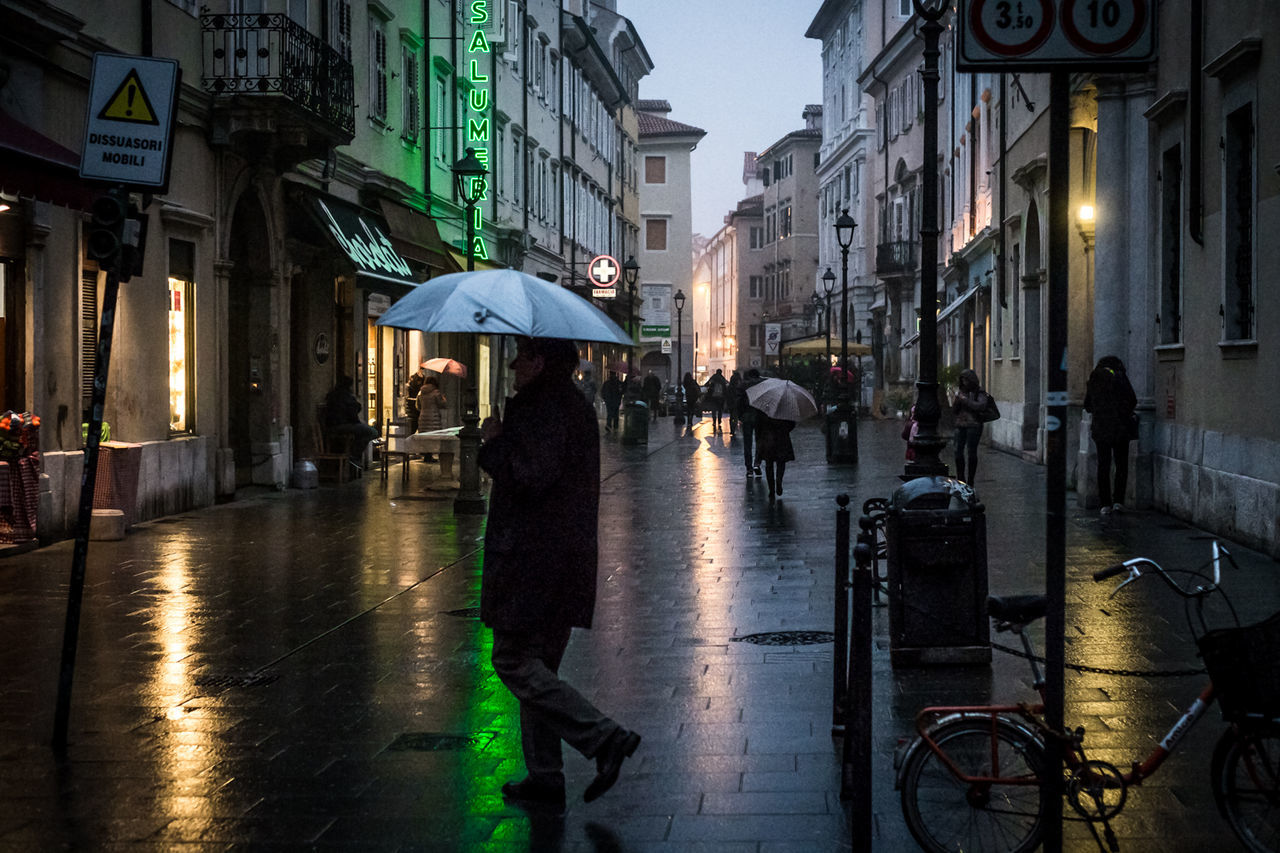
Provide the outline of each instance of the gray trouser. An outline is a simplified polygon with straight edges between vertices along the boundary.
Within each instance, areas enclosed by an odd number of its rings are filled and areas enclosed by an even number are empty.
[[[557,673],[572,630],[566,628],[535,633],[517,632],[494,629],[491,663],[502,684],[519,700],[522,748],[529,776],[548,783],[564,785],[561,740],[589,758],[593,758],[609,737],[620,729],[619,725],[604,715],[576,690],[558,677]]]

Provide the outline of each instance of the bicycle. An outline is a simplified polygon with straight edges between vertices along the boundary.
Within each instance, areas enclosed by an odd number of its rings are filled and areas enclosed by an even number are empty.
[[[1236,566],[1229,552],[1216,541],[1212,547],[1212,578],[1199,571],[1181,570],[1202,582],[1187,590],[1151,559],[1135,558],[1093,573],[1095,582],[1127,574],[1111,595],[1153,571],[1184,599],[1187,617],[1211,680],[1150,754],[1125,772],[1107,762],[1087,758],[1083,745],[1085,730],[1051,731],[1044,719],[1044,681],[1026,627],[1046,614],[1045,596],[989,597],[988,610],[996,631],[1019,635],[1041,702],[1030,704],[926,707],[916,715],[917,738],[902,742],[894,759],[904,816],[911,834],[925,851],[1033,851],[1041,842],[1049,805],[1043,795],[1042,780],[1049,771],[1045,745],[1051,737],[1063,742],[1066,796],[1079,820],[1086,821],[1100,850],[1104,847],[1096,826],[1100,823],[1109,849],[1120,849],[1110,821],[1124,809],[1128,788],[1152,776],[1217,698],[1228,726],[1214,749],[1210,770],[1216,805],[1246,848],[1254,853],[1276,853],[1280,848],[1280,612],[1258,624],[1242,628],[1226,594],[1219,588],[1221,555]],[[1215,593],[1221,596],[1236,626],[1209,630],[1204,619],[1204,603]]]

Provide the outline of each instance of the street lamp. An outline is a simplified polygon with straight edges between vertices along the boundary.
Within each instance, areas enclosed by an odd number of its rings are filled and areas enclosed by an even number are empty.
[[[454,514],[484,514],[485,504],[480,488],[480,472],[478,464],[478,453],[481,441],[479,425],[477,376],[479,363],[478,336],[472,335],[469,381],[462,417],[463,425],[458,434],[460,455],[459,489],[454,502]],[[458,195],[465,205],[466,266],[468,272],[474,271],[474,254],[476,206],[485,193],[487,169],[476,156],[473,148],[467,148],[464,156],[455,163],[452,170]]]
[[[640,269],[640,265],[636,261],[633,254],[622,265],[624,277],[628,292],[628,331],[634,343],[635,338],[634,317],[634,310],[636,291],[636,286]]]
[[[682,314],[686,299],[682,290],[677,290],[673,298],[674,303],[677,309],[677,334],[676,338],[677,368],[676,379],[678,407],[676,416],[677,422],[684,419],[684,409],[682,355]]]
[[[826,308],[826,366],[827,374],[825,378],[829,378],[831,349],[831,298],[833,294],[835,280],[835,276],[829,266],[822,276],[823,288],[825,294]]]
[[[850,464],[857,462],[857,445],[856,412],[850,405],[848,358],[848,256],[857,224],[845,207],[835,222],[836,237],[841,253],[841,291],[842,295],[841,328],[841,354],[838,374],[840,385],[835,410],[828,415],[827,426],[827,463]],[[824,288],[828,284],[824,276]]]
[[[917,434],[910,442],[916,458],[905,465],[904,475],[909,479],[924,476],[947,476],[948,469],[938,456],[946,441],[936,433],[941,414],[937,391],[937,346],[936,323],[938,248],[938,173],[937,169],[938,129],[939,39],[944,27],[939,22],[950,4],[939,0],[912,0],[921,21],[920,32],[924,41],[922,78],[924,115],[923,130],[922,210],[920,264],[921,270],[919,356],[915,418],[918,424]]]

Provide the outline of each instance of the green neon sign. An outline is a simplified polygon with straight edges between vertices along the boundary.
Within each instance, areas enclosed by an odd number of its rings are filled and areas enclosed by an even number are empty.
[[[471,0],[469,23],[476,28],[467,43],[469,91],[467,101],[469,112],[466,123],[466,144],[473,149],[475,156],[487,169],[490,165],[490,121],[487,111],[491,103],[490,79],[482,70],[482,63],[488,60],[485,54],[490,54],[490,48],[484,28],[490,20],[490,0]],[[489,256],[483,234],[483,210],[477,206],[474,210],[473,224],[475,235],[472,246],[467,248],[475,259],[487,260]],[[487,200],[487,181],[478,179],[481,183],[480,201]]]

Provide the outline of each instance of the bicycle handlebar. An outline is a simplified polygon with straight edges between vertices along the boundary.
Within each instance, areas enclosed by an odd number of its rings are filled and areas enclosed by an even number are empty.
[[[1124,572],[1128,571],[1128,566],[1124,563],[1119,563],[1098,571],[1094,572],[1092,576],[1095,581],[1099,582],[1108,579]]]
[[[1197,598],[1218,589],[1221,573],[1220,569],[1221,555],[1225,555],[1234,567],[1235,562],[1230,553],[1215,540],[1212,544],[1212,576],[1208,584],[1196,586],[1193,590],[1188,590],[1172,579],[1164,569],[1154,561],[1143,557],[1133,558],[1092,573],[1093,579],[1099,582],[1127,572],[1128,577],[1112,591],[1112,597],[1126,585],[1142,577],[1144,573],[1141,567],[1145,565],[1155,570],[1171,589],[1184,598]]]

